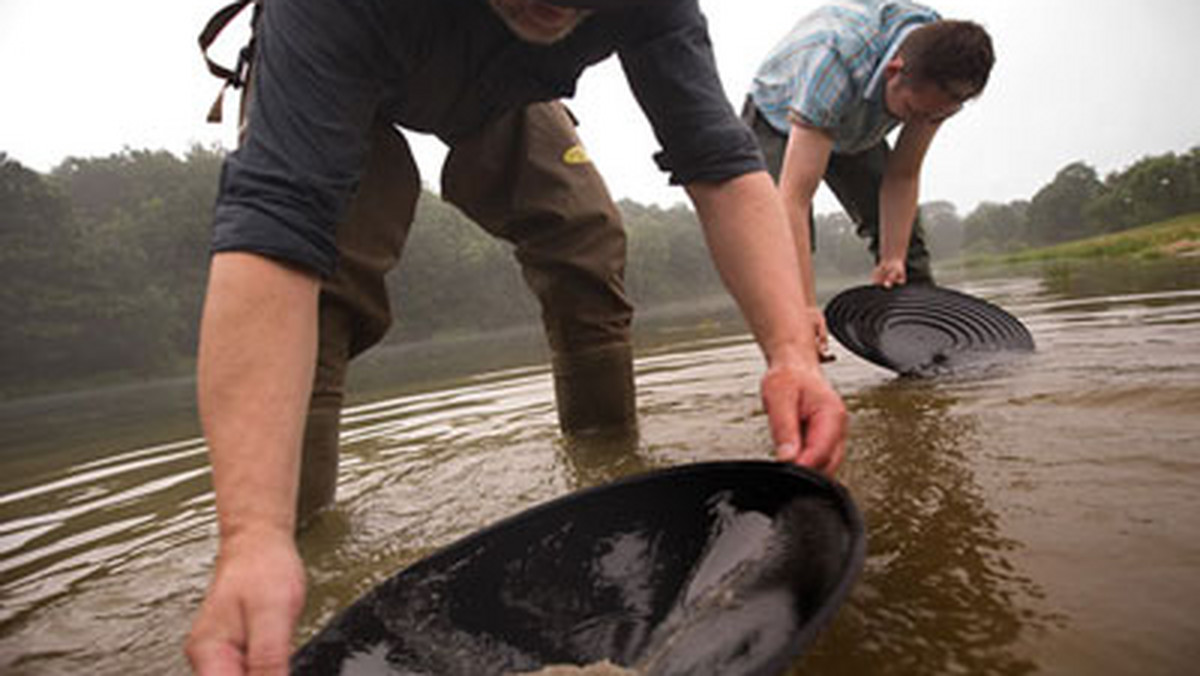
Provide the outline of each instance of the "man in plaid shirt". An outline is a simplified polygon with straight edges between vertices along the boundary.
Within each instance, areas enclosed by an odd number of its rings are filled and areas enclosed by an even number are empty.
[[[990,38],[983,28],[973,22],[944,20],[934,10],[905,0],[843,0],[823,6],[800,20],[767,57],[757,72],[742,117],[752,127],[781,192],[796,241],[810,311],[818,328],[820,345],[826,345],[825,327],[816,306],[812,267],[812,197],[823,178],[857,225],[859,236],[868,237],[876,262],[871,281],[888,287],[906,283],[932,283],[929,258],[918,219],[918,187],[923,158],[941,124],[984,89],[995,59]],[[900,130],[893,149],[885,137],[898,126]]]

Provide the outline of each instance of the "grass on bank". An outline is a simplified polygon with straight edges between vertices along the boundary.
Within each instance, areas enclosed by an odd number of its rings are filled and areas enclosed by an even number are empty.
[[[1165,221],[1118,232],[1046,247],[1027,249],[1013,253],[973,256],[963,262],[970,267],[1007,263],[1022,263],[1070,259],[1130,258],[1141,259],[1154,259],[1172,257],[1200,257],[1200,213],[1192,213]]]

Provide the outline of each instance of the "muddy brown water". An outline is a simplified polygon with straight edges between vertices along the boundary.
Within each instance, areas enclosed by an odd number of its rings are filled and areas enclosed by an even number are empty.
[[[839,477],[851,490],[868,523],[869,553],[863,576],[835,621],[792,672],[796,674],[1192,674],[1200,657],[1200,303],[1200,262],[1176,261],[1141,265],[1056,265],[988,278],[951,278],[952,285],[1003,305],[1026,323],[1039,345],[1036,354],[1000,369],[930,380],[901,380],[840,350],[827,371],[853,414],[848,462]],[[636,364],[642,434],[635,448],[569,450],[556,435],[550,379],[542,366],[488,371],[424,390],[366,402],[346,414],[338,505],[301,538],[310,576],[310,596],[297,638],[302,640],[353,599],[407,563],[499,519],[568,491],[644,469],[702,460],[767,457],[770,449],[755,387],[761,357],[744,334],[699,339],[686,328],[670,344],[643,349]],[[215,543],[214,510],[202,440],[167,436],[160,443],[126,442],[128,434],[79,433],[65,416],[59,448],[45,431],[36,436],[37,462],[13,447],[0,454],[0,674],[186,674],[179,646],[205,587]],[[80,419],[95,409],[79,398]]]

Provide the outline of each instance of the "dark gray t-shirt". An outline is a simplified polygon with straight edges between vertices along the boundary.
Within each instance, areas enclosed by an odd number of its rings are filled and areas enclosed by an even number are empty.
[[[484,0],[266,0],[257,30],[252,102],[245,139],[224,164],[215,218],[214,251],[250,250],[295,262],[327,275],[337,258],[333,231],[361,174],[369,126],[377,116],[409,129],[435,134],[451,144],[496,116],[527,103],[571,97],[583,69],[616,53],[662,148],[654,158],[675,184],[722,180],[764,168],[755,141],[736,116],[719,81],[705,20],[695,0],[650,3],[645,7],[595,13],[561,42],[544,47],[517,39]]]

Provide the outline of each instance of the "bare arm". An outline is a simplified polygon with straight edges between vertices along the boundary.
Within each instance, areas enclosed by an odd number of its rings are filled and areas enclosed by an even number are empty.
[[[213,258],[201,331],[198,372],[198,396],[201,419],[208,443],[217,503],[220,544],[216,570],[206,598],[189,637],[187,652],[195,670],[205,673],[285,673],[293,628],[303,603],[304,573],[293,543],[301,438],[313,374],[316,346],[318,280],[313,276],[253,254],[223,253]]]
[[[913,225],[918,207],[920,173],[926,153],[941,123],[918,120],[906,123],[902,129],[895,150],[889,154],[884,173],[880,197],[880,261],[872,276],[873,282],[889,287],[906,282],[905,262]]]
[[[796,251],[805,285],[805,296],[810,306],[816,307],[815,284],[812,257],[811,226],[810,220],[813,198],[820,184],[827,166],[833,143],[832,139],[825,131],[811,126],[793,123],[780,173],[779,188],[783,203],[796,245]]]
[[[828,334],[823,314],[817,304],[811,223],[813,198],[824,175],[833,145],[832,137],[825,131],[805,124],[793,123],[780,173],[779,189],[795,243],[809,317],[816,330],[817,345],[823,360],[833,358],[828,351]]]
[[[318,278],[253,254],[229,253],[214,257],[201,331],[198,382],[201,421],[210,447],[222,537],[237,536],[241,531],[268,528],[293,534],[301,433],[312,382],[316,345],[316,305]]]
[[[786,216],[777,191],[766,172],[756,172],[718,183],[697,183],[686,186],[700,217],[714,262],[725,283],[739,305],[768,363],[762,386],[763,399],[778,457],[829,472],[835,471],[844,453],[846,415],[843,403],[824,378],[817,360],[812,327],[805,317],[805,302],[800,270]]]

